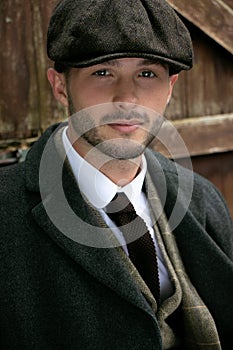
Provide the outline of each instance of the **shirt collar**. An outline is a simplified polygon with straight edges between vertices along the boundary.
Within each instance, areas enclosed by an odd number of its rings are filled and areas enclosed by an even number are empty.
[[[93,206],[99,209],[106,207],[114,197],[117,192],[124,192],[130,200],[132,202],[136,202],[140,197],[147,169],[147,165],[146,160],[144,156],[142,158],[141,166],[141,171],[135,178],[132,182],[123,187],[118,186],[96,168],[89,163],[76,152],[72,146],[67,136],[67,126],[63,132],[63,142],[66,153],[73,172],[76,180],[79,186],[80,190],[85,196]]]

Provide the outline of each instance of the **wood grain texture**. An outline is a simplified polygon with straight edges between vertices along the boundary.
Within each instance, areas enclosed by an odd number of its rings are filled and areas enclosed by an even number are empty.
[[[39,135],[47,125],[62,119],[63,116],[61,107],[56,103],[52,95],[51,90],[46,77],[46,69],[51,64],[46,56],[46,36],[48,21],[52,7],[58,1],[18,0],[2,0],[0,4],[0,81],[0,138],[3,139],[15,138],[20,139]]]
[[[224,114],[226,115],[208,116],[198,118],[186,119],[167,123],[165,122],[158,135],[158,138],[152,143],[151,147],[167,156],[175,159],[184,157],[188,154],[189,156],[206,155],[216,153],[221,153],[231,151],[233,151],[233,114]]]
[[[197,0],[193,1],[181,0],[167,0],[176,10],[191,22],[200,28],[209,36],[231,53],[233,54],[233,4],[231,0],[226,1],[218,0]]]
[[[173,97],[166,113],[166,117],[171,120],[183,119],[230,113],[233,111],[233,56],[203,33],[196,27],[188,23],[191,33],[194,47],[194,66],[189,72],[181,72],[179,79],[175,86],[173,93]]]
[[[233,157],[233,152],[227,152],[225,153],[219,153],[203,156],[192,157],[193,170],[211,181],[219,190],[223,195],[226,201],[232,217],[233,219]],[[180,159],[179,163],[185,166],[186,162],[185,159]]]

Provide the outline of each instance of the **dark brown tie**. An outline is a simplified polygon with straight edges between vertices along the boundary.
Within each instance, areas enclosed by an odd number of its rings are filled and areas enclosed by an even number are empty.
[[[123,234],[126,241],[130,259],[151,291],[158,303],[160,298],[160,285],[159,280],[158,265],[154,243],[145,223],[141,217],[137,215],[133,206],[124,193],[118,193],[106,208],[106,211],[109,216],[117,225]]]

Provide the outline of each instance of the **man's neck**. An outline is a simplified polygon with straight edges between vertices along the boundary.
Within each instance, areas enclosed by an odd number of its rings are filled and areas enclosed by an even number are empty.
[[[126,185],[132,181],[138,174],[140,170],[141,157],[136,159],[130,160],[117,160],[115,159],[108,162],[103,165],[100,169],[101,172],[109,178],[109,179],[120,187],[122,187]]]

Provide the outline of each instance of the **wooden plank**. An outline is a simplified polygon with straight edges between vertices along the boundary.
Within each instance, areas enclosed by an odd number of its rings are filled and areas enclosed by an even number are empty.
[[[194,118],[165,122],[162,127],[158,135],[159,139],[158,138],[149,146],[153,149],[169,157],[176,159],[191,156],[206,155],[210,154],[227,152],[233,150],[233,113],[229,114]],[[24,150],[30,147],[37,139],[37,138],[22,139],[16,139],[0,140],[0,149],[12,151],[23,149]],[[182,139],[177,140],[178,136]]]
[[[231,0],[225,2],[221,0],[197,0],[193,1],[181,0],[167,0],[174,8],[174,9],[191,22],[197,26],[218,43],[231,53],[233,54],[233,9]]]
[[[51,88],[48,82],[46,73],[49,66],[53,66],[53,62],[48,59],[46,49],[47,31],[50,15],[54,6],[58,3],[58,0],[43,1],[39,0],[30,0],[31,6],[32,27],[33,35],[33,51],[36,58],[35,62],[36,70],[36,74],[38,93],[38,106],[39,110],[40,130],[43,131],[50,125],[57,122],[61,121],[65,116],[65,111],[63,107],[55,100],[52,93]]]
[[[208,115],[214,115],[232,113],[233,109],[233,74],[232,55],[206,35],[199,29],[195,26],[187,22],[193,39],[195,57],[194,66],[190,71],[180,73],[178,81],[175,85],[173,92],[173,96],[166,112],[166,117],[170,120],[174,120],[186,118],[193,118]]]
[[[213,116],[209,116],[179,120],[171,122],[165,122],[161,130],[158,135],[159,140],[157,139],[152,143],[151,147],[167,156],[175,159],[185,157],[188,155],[192,156],[217,153],[225,152],[233,150],[233,113],[229,114]]]
[[[194,157],[192,159],[193,170],[208,179],[220,190],[224,197],[227,203],[229,209],[233,219],[233,195],[232,197],[233,189],[233,151],[225,153]]]
[[[22,4],[13,0],[1,2],[0,21],[1,26],[0,35],[1,50],[0,51],[0,89],[1,93],[0,114],[0,133],[14,133],[16,129],[19,134],[28,136],[29,130],[33,130],[36,126],[33,122],[33,118],[27,117],[30,113],[29,94],[32,102],[32,95],[37,95],[37,89],[34,79],[35,73],[35,69],[33,57],[28,54],[31,50],[32,37],[30,11],[30,5],[27,1]],[[27,77],[30,75],[31,87],[33,87],[33,94]]]
[[[228,5],[228,6],[232,8],[232,4],[233,6],[232,1],[233,0],[224,0],[224,3]]]
[[[46,73],[47,67],[51,64],[46,56],[46,35],[49,18],[53,7],[57,2],[57,0],[42,1],[36,0],[1,0],[0,7],[0,43],[1,47],[0,54],[0,89],[1,93],[0,100],[0,135],[1,139],[6,139],[11,138],[20,139],[36,136],[50,124],[60,121],[64,116],[64,110],[55,100],[52,94],[51,89],[46,77]]]

